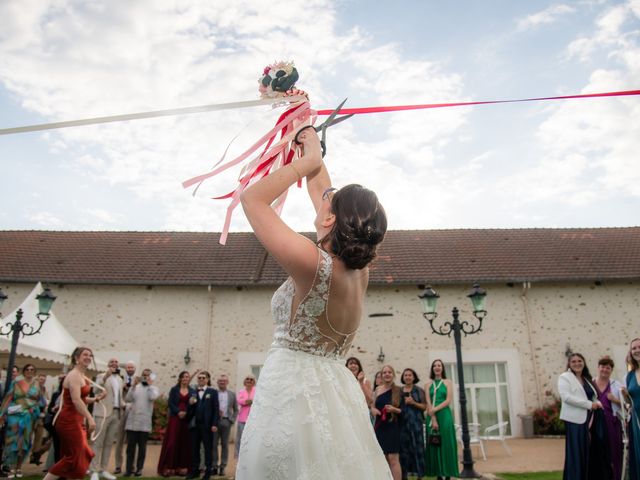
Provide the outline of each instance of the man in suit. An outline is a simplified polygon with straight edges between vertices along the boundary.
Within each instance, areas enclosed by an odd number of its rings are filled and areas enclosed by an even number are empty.
[[[91,474],[91,480],[97,480],[101,477],[106,480],[113,480],[117,478],[107,470],[109,463],[112,447],[116,440],[120,424],[122,412],[124,405],[123,382],[120,372],[118,359],[112,357],[108,362],[108,368],[106,372],[97,376],[96,384],[101,386],[105,391],[106,396],[98,403],[94,404],[93,414],[99,433],[92,446],[95,454],[90,466]]]
[[[220,411],[220,418],[218,430],[213,436],[213,459],[214,469],[218,475],[223,476],[228,461],[229,439],[232,426],[235,422],[238,414],[238,407],[235,393],[227,388],[229,380],[227,375],[223,374],[217,378],[218,394],[218,399]],[[221,446],[220,457],[218,453],[218,442]],[[219,456],[220,460],[218,465]]]
[[[190,397],[188,416],[190,420],[189,426],[192,441],[191,446],[193,452],[192,463],[192,467],[186,479],[194,479],[199,477],[200,461],[200,454],[201,444],[204,449],[205,465],[205,471],[203,476],[203,480],[208,480],[213,473],[212,467],[212,457],[213,433],[217,431],[219,420],[219,407],[217,391],[210,387],[210,375],[207,371],[202,371],[197,374],[197,386],[195,394]]]
[[[115,463],[116,467],[114,473],[119,474],[122,472],[122,466],[124,458],[124,446],[126,438],[126,431],[125,429],[127,417],[131,404],[129,403],[125,403],[123,412],[122,410],[121,415],[120,422],[117,434],[117,439],[115,455]],[[129,390],[133,385],[135,380],[136,366],[133,361],[128,361],[125,366],[125,369],[123,377],[123,398],[125,398]]]

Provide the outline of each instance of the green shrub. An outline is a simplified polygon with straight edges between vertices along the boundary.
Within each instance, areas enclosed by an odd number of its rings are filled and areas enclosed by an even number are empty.
[[[547,404],[541,408],[533,411],[534,433],[538,435],[565,435],[565,423],[559,418],[561,405],[561,400],[547,390],[546,394],[550,398]]]
[[[155,401],[152,422],[152,430],[150,434],[149,439],[162,442],[167,428],[169,412],[168,411],[168,400],[163,394]]]

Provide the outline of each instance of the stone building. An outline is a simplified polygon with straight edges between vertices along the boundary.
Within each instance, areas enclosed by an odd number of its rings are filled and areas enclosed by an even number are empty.
[[[399,373],[405,367],[414,367],[424,383],[432,360],[442,358],[455,381],[455,354],[453,338],[435,335],[422,315],[418,294],[429,283],[441,294],[436,325],[449,321],[452,307],[460,307],[462,320],[475,322],[466,294],[475,281],[488,290],[487,316],[479,333],[462,339],[470,417],[485,426],[507,419],[513,436],[522,434],[518,414],[526,414],[548,401],[547,392],[554,391],[557,377],[566,367],[566,353],[573,350],[584,353],[593,372],[599,355],[610,354],[616,362],[615,374],[621,378],[629,339],[640,335],[640,227],[631,228],[390,231],[373,265],[362,324],[350,353],[360,358],[370,379],[383,363],[393,365]],[[213,374],[228,373],[236,386],[250,370],[257,375],[271,343],[270,296],[286,275],[250,233],[230,234],[226,247],[218,244],[219,234],[174,232],[93,232],[1,231],[0,236],[0,285],[9,296],[2,311],[9,312],[21,302],[39,280],[49,285],[58,297],[53,309],[57,317],[78,341],[94,347],[104,359],[115,353],[123,361],[133,359],[157,372],[160,388],[167,391],[180,370],[209,369]]]

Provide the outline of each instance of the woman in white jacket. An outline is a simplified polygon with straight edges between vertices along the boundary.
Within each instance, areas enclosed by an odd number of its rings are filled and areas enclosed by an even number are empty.
[[[587,480],[589,456],[589,421],[592,411],[603,407],[597,399],[596,391],[592,383],[592,379],[583,356],[578,353],[572,353],[568,359],[567,371],[561,374],[558,380],[558,389],[562,403],[560,417],[565,423],[566,435],[565,460],[563,480]]]

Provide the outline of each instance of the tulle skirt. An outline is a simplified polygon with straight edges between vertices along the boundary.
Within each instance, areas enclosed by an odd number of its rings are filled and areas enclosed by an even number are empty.
[[[389,467],[376,439],[362,391],[354,376],[344,365],[343,360],[336,360],[282,348],[272,348],[261,371],[254,400],[242,437],[236,474],[236,480],[284,480],[288,479],[305,480],[324,478],[351,480],[356,479],[392,479]]]

